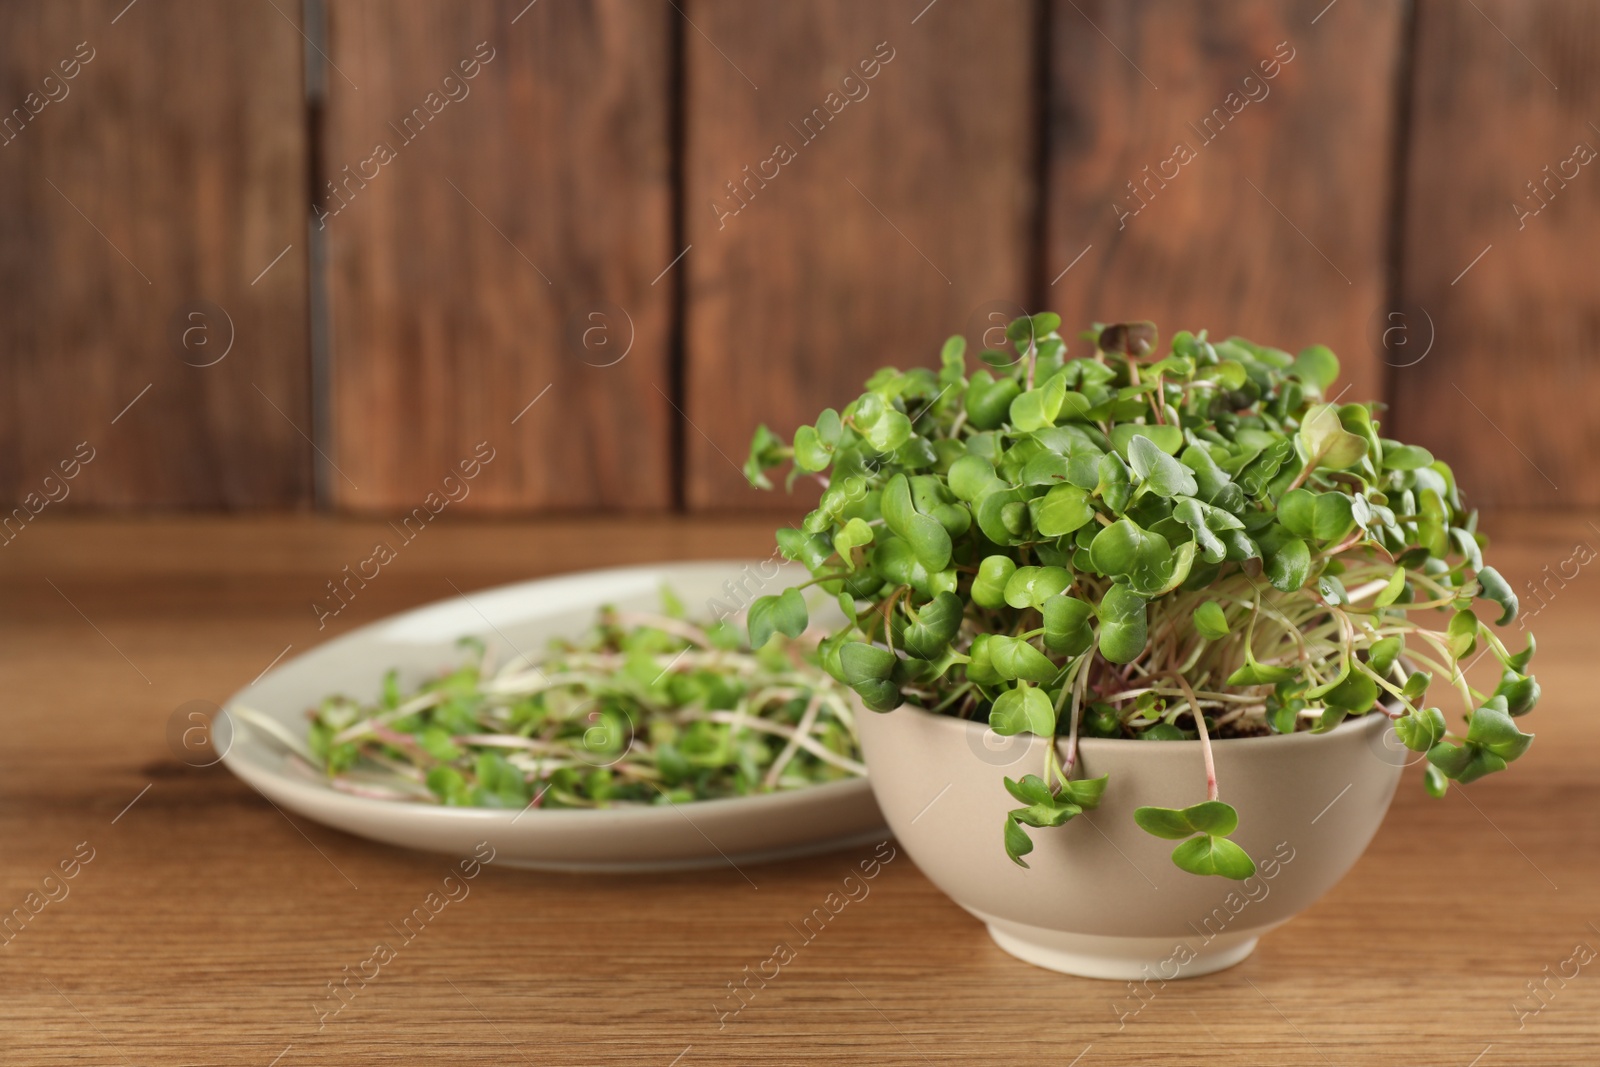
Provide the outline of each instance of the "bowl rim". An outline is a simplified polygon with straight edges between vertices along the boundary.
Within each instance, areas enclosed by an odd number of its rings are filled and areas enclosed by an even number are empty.
[[[1215,748],[1226,745],[1230,750],[1243,750],[1294,744],[1320,743],[1325,740],[1362,731],[1377,732],[1372,722],[1379,722],[1386,728],[1392,721],[1376,705],[1373,710],[1348,719],[1326,732],[1297,731],[1291,734],[1270,734],[1261,736],[1211,739],[1210,744]],[[990,728],[987,722],[934,713],[916,705],[902,704],[888,712],[871,714],[889,715],[899,711],[908,711],[920,718],[940,723],[935,728],[950,731],[964,727],[968,733],[986,734]],[[1084,750],[1103,749],[1109,751],[1125,746],[1150,744],[1147,740],[1132,738],[1109,738],[1087,737],[1079,735],[1078,746]],[[1161,751],[1179,751],[1179,746],[1199,748],[1202,743],[1197,739],[1179,741],[1163,741]],[[1065,737],[1057,734],[1054,739],[1058,744],[1067,741]]]

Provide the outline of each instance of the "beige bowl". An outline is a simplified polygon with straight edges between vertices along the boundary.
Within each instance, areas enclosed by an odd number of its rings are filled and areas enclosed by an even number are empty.
[[[1026,870],[1008,860],[1001,839],[1006,812],[1020,805],[1006,792],[1001,778],[1042,773],[1047,741],[1033,736],[1002,738],[981,724],[904,707],[888,714],[861,714],[857,722],[870,782],[887,822],[919,868],[958,904],[983,922],[1001,949],[1038,966],[1086,977],[1165,980],[1202,975],[1233,965],[1251,954],[1260,936],[1311,905],[1354,865],[1381,823],[1410,752],[1399,745],[1386,717],[1374,713],[1327,732],[1217,741],[1214,746],[1221,797],[1239,811],[1240,825],[1233,837],[1257,861],[1257,874],[1242,882],[1184,873],[1169,860],[1175,842],[1152,837],[1134,824],[1133,810],[1142,805],[1181,807],[1205,799],[1205,776],[1199,742],[1083,739],[1077,777],[1111,776],[1101,806],[1056,829],[1028,830],[1036,845]]]

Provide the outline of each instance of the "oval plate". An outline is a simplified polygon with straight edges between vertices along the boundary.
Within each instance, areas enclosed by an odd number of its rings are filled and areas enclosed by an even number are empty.
[[[476,592],[402,613],[339,637],[272,670],[230,698],[213,729],[225,763],[231,771],[280,807],[350,833],[406,847],[467,857],[484,840],[495,848],[497,864],[570,871],[627,871],[684,869],[777,860],[883,839],[887,831],[866,779],[840,781],[783,792],[665,806],[509,811],[368,798],[337,791],[274,740],[227,711],[237,704],[270,717],[300,738],[306,731],[305,711],[333,692],[373,702],[387,670],[398,667],[403,689],[460,665],[459,637],[482,638],[501,662],[520,650],[541,651],[550,637],[579,635],[591,626],[600,604],[656,611],[662,586],[669,586],[697,617],[697,607],[713,599],[732,608],[810,576],[790,563],[763,581],[758,562],[723,561],[650,565],[583,572]]]

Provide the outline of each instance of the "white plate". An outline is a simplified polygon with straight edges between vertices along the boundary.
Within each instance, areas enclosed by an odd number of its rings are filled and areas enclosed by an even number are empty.
[[[224,710],[214,727],[215,743],[229,769],[280,807],[345,831],[390,844],[466,857],[484,840],[496,849],[496,862],[543,869],[605,871],[682,869],[780,859],[883,839],[884,821],[865,779],[841,781],[784,792],[666,806],[510,811],[373,799],[336,791],[264,733]],[[385,671],[397,667],[405,689],[460,664],[458,637],[481,637],[501,662],[518,651],[537,652],[551,636],[577,636],[592,625],[597,606],[659,610],[659,589],[668,585],[698,617],[711,597],[731,607],[809,577],[798,565],[787,564],[762,583],[760,562],[726,561],[661,564],[586,572],[501,587],[431,604],[358,629],[275,668],[227,702],[265,714],[302,738],[308,727],[304,712],[333,692],[375,701]]]

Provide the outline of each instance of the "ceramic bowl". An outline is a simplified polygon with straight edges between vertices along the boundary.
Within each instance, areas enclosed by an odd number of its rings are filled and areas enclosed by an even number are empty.
[[[1233,837],[1257,861],[1257,874],[1243,881],[1187,874],[1169,860],[1175,842],[1152,837],[1135,824],[1132,811],[1142,805],[1182,807],[1205,798],[1203,758],[1199,742],[1082,739],[1077,777],[1111,776],[1100,806],[1055,829],[1028,829],[1036,845],[1024,870],[1006,856],[1001,839],[1006,812],[1017,806],[1001,779],[1042,773],[1047,740],[1032,735],[1004,739],[981,724],[904,707],[886,714],[860,716],[859,730],[870,781],[891,829],[920,869],[953,900],[982,922],[1003,950],[1041,967],[1094,978],[1166,980],[1214,972],[1247,958],[1261,936],[1308,907],[1337,883],[1359,858],[1384,818],[1409,752],[1397,744],[1386,716],[1375,714],[1351,720],[1327,733],[1220,740],[1213,744],[1221,797],[1239,811],[1240,825]]]

